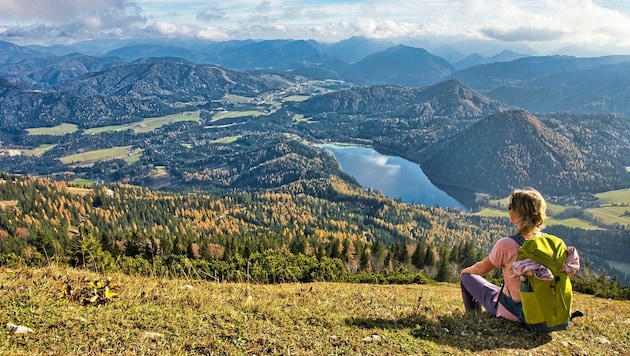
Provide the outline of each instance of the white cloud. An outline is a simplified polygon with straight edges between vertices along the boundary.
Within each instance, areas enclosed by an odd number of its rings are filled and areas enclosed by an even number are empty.
[[[0,20],[7,24],[6,29],[0,36],[10,39],[41,40],[51,43],[57,39],[63,41],[72,41],[76,39],[85,39],[105,37],[111,34],[119,34],[131,31],[136,24],[145,24],[146,18],[141,14],[141,10],[134,2],[123,0],[59,0],[55,1],[43,0],[20,1],[16,0],[0,0]]]
[[[630,46],[630,6],[625,2],[613,0],[425,0],[342,0],[233,0],[229,1],[207,0],[28,0],[0,0],[0,39],[42,39],[49,42],[55,39],[75,40],[112,36],[145,36],[194,37],[221,40],[227,39],[308,38],[331,42],[354,36],[361,36],[381,39],[446,37],[486,38],[490,40],[527,42],[533,45],[618,46]]]
[[[27,1],[19,0],[2,0],[0,3],[0,17],[10,19],[54,23],[62,23],[73,22],[80,18],[85,17],[97,16],[103,12],[110,12],[114,11],[123,13],[127,10],[137,13],[139,10],[134,2],[125,0],[57,0],[53,1],[49,0],[31,0]]]
[[[194,26],[178,24],[166,22],[156,22],[147,27],[147,28],[159,34],[170,38],[179,37],[192,37],[196,35],[198,29]]]
[[[230,36],[228,32],[223,29],[212,27],[206,27],[201,29],[197,33],[197,37],[201,39],[216,41],[222,41],[229,40]]]
[[[474,30],[487,37],[504,41],[562,41],[576,45],[612,44],[622,42],[628,43],[630,35],[630,17],[617,11],[605,8],[595,3],[591,0],[568,0],[562,1],[544,0],[524,2],[503,0],[499,2],[491,2],[475,0],[463,3],[462,10],[474,17],[487,18],[487,24],[470,24]]]

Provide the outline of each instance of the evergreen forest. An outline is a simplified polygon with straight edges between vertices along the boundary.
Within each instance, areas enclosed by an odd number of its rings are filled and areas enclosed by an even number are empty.
[[[459,210],[404,204],[372,191],[367,191],[337,178],[303,181],[288,185],[281,190],[252,193],[244,192],[215,196],[198,193],[163,192],[126,184],[96,185],[82,187],[42,178],[2,174],[0,188],[0,264],[8,266],[40,266],[55,263],[101,272],[118,271],[134,275],[183,277],[220,281],[250,281],[261,283],[340,281],[379,283],[413,283],[456,282],[460,269],[484,257],[492,243],[511,231],[507,219],[474,216]],[[598,273],[587,264],[574,284],[578,290],[601,296],[628,299],[630,289],[622,286],[617,275],[610,279],[608,272]],[[588,241],[582,241],[579,231],[560,231],[588,255]]]

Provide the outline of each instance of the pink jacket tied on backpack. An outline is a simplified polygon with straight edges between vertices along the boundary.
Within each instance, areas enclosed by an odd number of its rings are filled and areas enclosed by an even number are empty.
[[[539,280],[551,280],[555,277],[550,270],[545,266],[531,260],[531,259],[517,260],[513,263],[512,268],[515,274],[519,276],[524,275],[531,275],[532,272]],[[564,272],[571,276],[575,274],[580,269],[580,264],[578,252],[574,246],[567,246],[567,257],[564,265],[562,269]]]

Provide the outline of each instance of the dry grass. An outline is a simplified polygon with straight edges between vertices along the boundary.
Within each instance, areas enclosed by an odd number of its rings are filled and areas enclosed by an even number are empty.
[[[630,301],[612,301],[576,294],[575,307],[585,311],[586,317],[577,320],[568,330],[547,335],[531,333],[519,325],[482,314],[474,316],[463,316],[458,286],[453,284],[431,285],[398,285],[394,286],[326,283],[265,285],[158,278],[142,278],[123,275],[104,276],[78,270],[52,266],[38,269],[0,269],[0,321],[30,327],[34,331],[25,335],[7,333],[0,342],[0,355],[251,355],[272,354],[295,355],[342,355],[520,354],[597,355],[628,354],[630,321]],[[82,303],[83,298],[76,296],[81,290],[89,292],[88,281],[111,279],[110,285],[118,297],[99,305]],[[68,296],[68,286],[76,293],[74,299]]]

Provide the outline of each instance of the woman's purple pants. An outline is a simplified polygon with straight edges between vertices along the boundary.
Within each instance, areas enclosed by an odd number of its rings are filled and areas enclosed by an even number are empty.
[[[501,288],[489,282],[481,276],[472,274],[461,274],[460,281],[462,292],[463,302],[467,313],[468,312],[472,312],[481,311],[482,305],[491,315],[496,315],[497,311],[497,305],[494,300]]]

